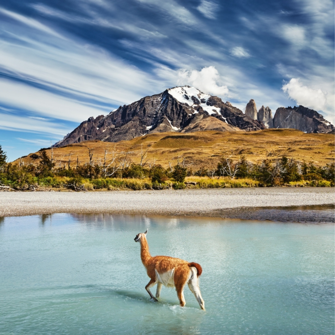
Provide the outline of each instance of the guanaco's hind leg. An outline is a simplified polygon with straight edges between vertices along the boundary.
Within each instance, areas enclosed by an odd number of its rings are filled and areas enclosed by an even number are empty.
[[[185,300],[183,291],[184,289],[184,284],[179,284],[177,285],[176,286],[177,295],[178,297],[180,302],[180,306],[183,307],[186,305],[186,301]]]
[[[150,288],[156,284],[156,281],[151,279],[148,284],[147,284],[145,288],[148,293],[153,300],[158,301],[152,294],[150,290]]]
[[[197,271],[195,268],[191,268],[192,272],[192,275],[188,283],[189,288],[191,291],[195,296],[198,302],[201,309],[205,310],[205,304],[201,295],[201,293],[199,285],[199,280],[197,276]]]
[[[162,287],[162,283],[158,282],[157,284],[156,297],[157,298],[161,297],[160,296],[161,291]]]
[[[187,283],[190,278],[190,268],[186,265],[187,266],[182,266],[175,269],[174,281],[178,297],[180,302],[180,306],[185,307],[186,303],[183,292],[185,284]]]

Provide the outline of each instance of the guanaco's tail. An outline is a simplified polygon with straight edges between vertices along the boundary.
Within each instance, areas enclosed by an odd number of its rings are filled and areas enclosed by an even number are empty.
[[[187,265],[190,267],[195,267],[197,270],[197,276],[199,277],[202,273],[202,266],[201,268],[200,264],[193,262],[192,262]]]

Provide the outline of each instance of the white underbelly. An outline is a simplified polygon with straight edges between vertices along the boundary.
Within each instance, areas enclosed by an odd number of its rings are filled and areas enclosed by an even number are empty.
[[[175,286],[174,281],[174,269],[171,270],[161,274],[156,271],[158,270],[155,270],[156,274],[156,278],[157,282],[161,283],[165,286],[169,287],[173,287]]]

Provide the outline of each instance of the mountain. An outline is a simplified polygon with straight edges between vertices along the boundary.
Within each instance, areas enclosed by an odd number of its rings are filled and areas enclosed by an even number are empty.
[[[315,111],[300,105],[299,107],[293,107],[295,108],[287,107],[288,108],[281,107],[277,109],[273,121],[273,128],[291,128],[299,130],[308,133],[325,133],[334,132],[334,127],[329,121],[325,120],[322,115]]]
[[[136,137],[152,133],[165,132],[178,132],[185,133],[206,130],[231,131],[252,130],[260,130],[265,128],[262,122],[251,119],[240,110],[228,102],[224,103],[220,98],[206,94],[193,87],[187,86],[170,88],[159,94],[145,97],[131,104],[122,106],[105,116],[101,115],[95,118],[91,117],[86,121],[82,122],[79,126],[53,146],[58,147],[90,140],[99,140],[109,142],[116,142],[124,140],[129,140]]]
[[[257,116],[258,121],[262,121],[266,128],[273,128],[273,123],[272,112],[270,108],[262,106],[259,110]]]

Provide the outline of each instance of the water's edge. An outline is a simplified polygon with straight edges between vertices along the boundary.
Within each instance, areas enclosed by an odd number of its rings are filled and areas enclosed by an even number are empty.
[[[255,207],[239,207],[213,210],[211,211],[199,211],[179,212],[173,211],[161,214],[150,211],[146,214],[141,211],[125,210],[119,210],[99,211],[70,209],[66,211],[50,211],[41,209],[40,211],[29,213],[21,213],[0,217],[0,224],[4,219],[6,217],[17,217],[37,215],[45,216],[49,216],[53,214],[60,214],[71,213],[91,215],[99,214],[122,215],[132,215],[130,216],[143,215],[153,217],[169,218],[174,217],[184,217],[202,219],[207,218],[225,220],[234,219],[246,221],[268,221],[273,222],[296,223],[321,224],[335,224],[335,204],[324,204],[321,205],[287,206]]]

